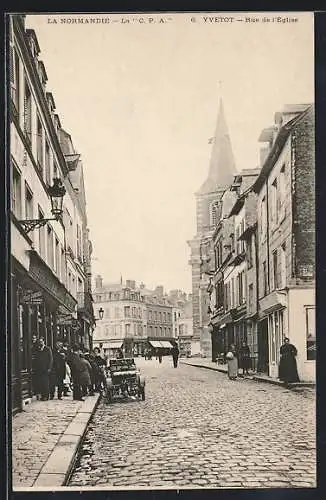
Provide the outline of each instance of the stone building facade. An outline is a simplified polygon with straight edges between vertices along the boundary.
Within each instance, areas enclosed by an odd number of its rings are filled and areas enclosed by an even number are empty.
[[[223,102],[221,100],[220,104],[214,137],[212,139],[213,143],[208,174],[207,178],[196,194],[196,216],[197,228],[195,237],[188,242],[191,252],[189,263],[192,268],[192,296],[193,318],[193,338],[200,341],[200,351],[203,356],[211,357],[211,341],[209,327],[210,319],[208,311],[209,303],[209,296],[207,290],[210,274],[213,270],[207,253],[210,242],[217,223],[222,194],[232,181],[235,170],[235,163],[224,112]]]
[[[144,285],[136,286],[135,280],[128,280],[124,283],[114,284],[104,284],[101,276],[97,276],[93,293],[95,305],[95,314],[98,318],[100,307],[104,310],[103,319],[97,322],[94,334],[94,346],[102,346],[104,352],[110,356],[116,355],[118,349],[122,349],[126,355],[139,355],[154,342],[152,347],[172,348],[170,341],[174,339],[172,324],[172,306],[163,292],[163,287],[157,287],[154,291],[146,289]]]
[[[281,346],[286,335],[298,348],[297,362],[300,380],[311,381],[315,379],[315,355],[316,351],[315,324],[315,205],[314,112],[314,105],[288,105],[280,112],[275,114],[275,125],[263,130],[259,139],[264,145],[261,149],[261,169],[241,171],[223,195],[221,201],[222,205],[221,216],[212,237],[215,255],[215,268],[209,280],[208,291],[210,299],[210,327],[212,342],[212,360],[222,359],[230,344],[240,345],[242,340],[247,341],[251,351],[252,366],[256,370],[277,378]]]
[[[10,97],[8,102],[10,118],[10,226],[11,274],[10,287],[11,323],[8,339],[11,356],[12,411],[21,410],[25,401],[33,396],[31,347],[33,335],[44,337],[47,344],[52,348],[58,340],[89,345],[94,324],[90,283],[91,274],[90,259],[91,247],[88,234],[83,181],[83,166],[74,148],[72,156],[66,153],[66,138],[57,113],[53,94],[47,89],[47,76],[44,63],[40,59],[40,49],[36,34],[33,30],[26,29],[24,15],[11,15],[9,28],[10,56],[9,66],[10,80]],[[49,192],[54,178],[59,179],[65,188],[66,193],[63,199],[63,217],[53,221]],[[52,219],[41,225],[32,223],[41,219]],[[79,293],[83,294],[83,302],[79,303]]]

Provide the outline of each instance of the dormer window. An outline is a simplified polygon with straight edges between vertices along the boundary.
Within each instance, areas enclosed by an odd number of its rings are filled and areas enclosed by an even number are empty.
[[[43,88],[45,91],[46,83],[48,79],[45,68],[44,63],[41,61],[39,61],[38,63],[38,67],[39,77]]]

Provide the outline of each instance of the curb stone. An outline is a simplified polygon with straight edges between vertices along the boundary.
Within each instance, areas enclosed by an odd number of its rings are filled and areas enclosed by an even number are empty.
[[[77,458],[79,449],[87,429],[89,422],[93,415],[98,405],[101,396],[98,394],[94,397],[89,397],[83,404],[58,441],[40,472],[33,486],[40,488],[65,486],[68,482]]]
[[[252,380],[258,382],[263,382],[284,387],[285,389],[284,383],[278,379],[274,379],[270,377],[261,375],[252,375],[247,378],[246,376],[247,380]],[[221,373],[227,374],[227,370],[216,366],[211,366],[202,364],[180,361],[181,364],[202,368],[220,372]],[[289,389],[299,387],[306,387],[315,388],[315,383],[311,382],[299,382],[297,383],[290,384],[286,387]]]

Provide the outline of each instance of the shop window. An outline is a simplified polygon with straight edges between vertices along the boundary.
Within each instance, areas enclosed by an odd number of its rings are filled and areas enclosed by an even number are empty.
[[[28,337],[27,328],[28,328],[25,311],[24,312],[24,308],[21,304],[19,307],[19,328],[20,350],[20,369],[24,371],[28,369]]]
[[[269,328],[270,348],[270,359],[272,363],[275,363],[276,361],[276,342],[275,338],[274,321],[273,314],[269,315]]]
[[[315,307],[307,307],[306,310],[306,346],[307,360],[316,360],[316,340],[315,317]]]

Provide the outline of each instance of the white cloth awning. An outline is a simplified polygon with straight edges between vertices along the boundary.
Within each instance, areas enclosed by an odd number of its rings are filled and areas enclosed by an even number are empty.
[[[153,346],[151,347],[157,348],[161,348],[163,347],[160,341],[158,341],[150,340],[149,343]]]
[[[111,342],[103,342],[103,348],[106,349],[120,349],[122,346],[122,341],[113,341]]]
[[[162,347],[167,348],[171,348],[173,347],[171,343],[168,341],[160,341],[160,342],[162,345]]]

